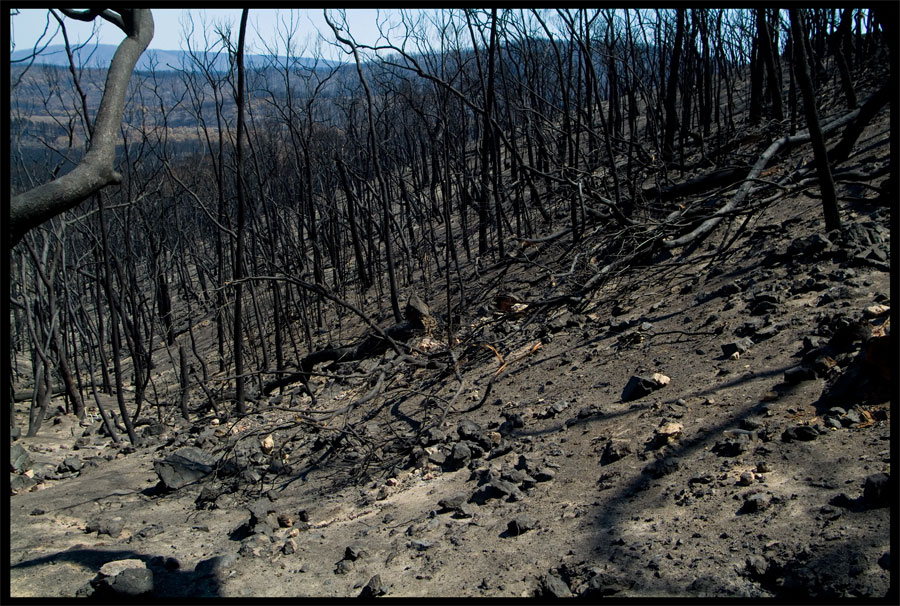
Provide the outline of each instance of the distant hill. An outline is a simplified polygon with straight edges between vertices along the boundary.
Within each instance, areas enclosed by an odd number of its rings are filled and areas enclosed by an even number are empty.
[[[188,53],[180,50],[167,50],[149,49],[142,54],[136,66],[137,71],[146,71],[154,67],[158,71],[170,71],[181,69],[183,65],[190,65]],[[107,69],[117,47],[116,45],[100,44],[86,46],[74,51],[76,62],[88,67]],[[60,66],[68,66],[68,59],[63,45],[53,45],[48,47],[36,57],[35,63]],[[245,55],[245,66],[252,67],[268,63],[271,56],[263,55]],[[215,58],[214,65],[215,70],[228,70],[228,57],[226,52],[222,52]],[[24,49],[13,52],[10,57],[11,62],[28,57],[33,50]],[[316,63],[316,59],[301,57],[296,59],[301,67],[313,67]],[[337,62],[320,59],[317,67],[324,68],[342,64]],[[277,57],[282,63],[286,57]]]

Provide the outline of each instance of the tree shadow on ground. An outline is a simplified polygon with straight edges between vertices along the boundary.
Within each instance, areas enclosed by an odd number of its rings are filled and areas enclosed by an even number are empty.
[[[23,561],[10,566],[11,570],[21,569],[62,562],[71,562],[82,566],[95,572],[95,577],[103,565],[109,562],[128,559],[136,559],[144,562],[153,575],[153,591],[142,597],[176,598],[199,597],[221,597],[220,571],[214,571],[215,566],[210,566],[212,558],[198,564],[195,570],[180,570],[173,559],[147,555],[128,550],[108,550],[85,548],[76,546],[67,550]],[[134,596],[123,596],[119,599],[134,598]]]

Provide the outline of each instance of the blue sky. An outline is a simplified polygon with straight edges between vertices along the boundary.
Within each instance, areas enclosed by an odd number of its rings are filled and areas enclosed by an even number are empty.
[[[271,42],[278,22],[289,23],[292,17],[296,25],[296,42],[301,49],[305,41],[311,48],[316,45],[319,31],[329,40],[333,40],[333,34],[324,21],[321,9],[251,9],[248,18],[248,52],[264,52],[259,37]],[[149,47],[164,50],[179,50],[185,48],[183,23],[189,11],[198,30],[204,19],[210,27],[214,24],[231,23],[235,39],[242,9],[153,9],[155,32]],[[11,40],[17,50],[32,49],[50,19],[48,32],[52,34],[59,25],[46,9],[20,9],[19,15],[10,17]],[[95,25],[65,18],[67,33],[72,44],[86,41],[96,25],[101,44],[118,44],[125,35],[119,29],[101,19],[97,19]],[[351,33],[361,43],[375,43],[378,36],[376,22],[379,13],[378,9],[347,9],[346,13]],[[325,58],[336,58],[336,51],[327,44],[321,44]],[[381,20],[395,16],[395,11],[380,11]],[[51,44],[63,44],[62,35],[58,33]]]

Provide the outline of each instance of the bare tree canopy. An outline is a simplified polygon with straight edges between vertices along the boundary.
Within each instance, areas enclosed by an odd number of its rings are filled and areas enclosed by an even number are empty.
[[[63,13],[70,18],[89,21],[99,16],[121,28],[127,36],[120,44],[110,65],[103,95],[96,117],[89,150],[79,164],[70,173],[11,198],[9,219],[10,247],[15,246],[27,231],[76,205],[105,186],[121,182],[121,176],[114,169],[116,142],[125,104],[127,88],[135,65],[153,37],[154,23],[150,9],[90,10],[79,11],[64,8]]]

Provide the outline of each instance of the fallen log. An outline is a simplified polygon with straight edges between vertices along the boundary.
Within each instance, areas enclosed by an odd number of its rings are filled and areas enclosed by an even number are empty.
[[[661,201],[667,201],[686,196],[699,194],[715,188],[724,187],[738,182],[747,177],[751,169],[750,167],[731,167],[722,169],[661,189],[655,185],[644,189],[643,193],[645,197],[650,198],[656,197]]]

